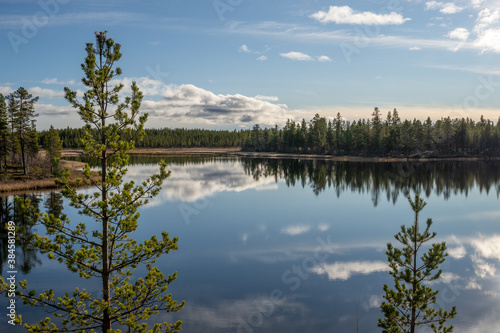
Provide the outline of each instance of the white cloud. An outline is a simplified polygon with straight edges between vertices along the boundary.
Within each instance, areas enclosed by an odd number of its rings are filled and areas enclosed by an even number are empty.
[[[73,85],[77,84],[77,82],[73,80],[65,81],[60,81],[59,79],[55,78],[46,78],[40,82],[46,84],[50,84],[67,85]]]
[[[454,14],[460,12],[465,9],[465,7],[461,7],[451,2],[446,3],[434,1],[430,1],[425,3],[426,7],[425,9],[428,10],[438,10],[438,8],[440,12],[444,14]]]
[[[475,278],[471,278],[468,282],[468,283],[465,287],[466,290],[481,290],[482,288],[480,284],[478,283],[477,282]]]
[[[15,90],[8,86],[0,86],[0,93],[4,95],[7,95],[13,92]]]
[[[298,61],[314,61],[314,59],[310,56],[301,52],[291,51],[292,52],[285,53],[281,53],[280,55],[285,58]]]
[[[212,92],[190,84],[184,84],[179,86],[171,85],[165,86],[162,93],[163,99],[160,101],[143,101],[143,108],[145,112],[150,112],[152,116],[163,117],[167,117],[179,121],[191,121],[195,118],[197,122],[201,122],[217,124],[252,123],[257,123],[268,125],[281,124],[283,119],[287,119],[287,106],[282,104],[276,104],[239,94],[229,95],[215,94]]]
[[[448,252],[449,256],[455,259],[462,259],[466,254],[466,250],[464,246],[459,246],[457,247],[448,249]]]
[[[249,35],[283,38],[294,41],[300,40],[309,42],[314,41],[314,42],[329,43],[331,42],[352,44],[353,39],[356,39],[356,33],[351,30],[345,29],[340,29],[325,31],[323,29],[307,27],[296,24],[285,24],[274,22],[267,22],[265,23],[252,24],[244,23],[240,24],[232,29],[230,33],[235,33]],[[432,39],[424,38],[417,38],[409,36],[399,35],[381,35],[372,36],[363,36],[363,42],[372,47],[378,47],[393,48],[395,47],[407,49],[411,47],[419,47],[423,49],[436,49],[447,50],[456,47],[456,41],[439,38]],[[464,43],[461,49],[476,49],[472,43]]]
[[[483,52],[490,51],[498,53],[500,52],[500,47],[499,43],[500,39],[500,29],[497,25],[500,19],[500,10],[493,10],[486,8],[479,12],[473,30],[477,34],[477,38],[474,42],[474,46],[478,48]]]
[[[442,273],[439,279],[435,281],[441,282],[439,283],[449,284],[454,281],[460,279],[460,276],[457,275],[450,272],[446,272]]]
[[[267,96],[261,95],[257,95],[253,98],[260,100],[269,101],[279,101],[279,98],[276,96]]]
[[[319,224],[317,228],[319,228],[317,229],[323,232],[327,232],[325,231],[329,230],[330,226],[326,224]]]
[[[479,34],[481,33],[492,25],[499,22],[500,16],[500,11],[498,10],[493,11],[488,8],[485,8],[478,13],[478,16],[475,23],[474,30],[475,32]]]
[[[295,226],[288,226],[282,229],[282,233],[292,236],[301,235],[299,234],[307,233],[311,228],[310,226],[306,225],[297,225]]]
[[[481,49],[482,52],[491,51],[496,53],[500,53],[500,28],[495,29],[488,29],[481,33],[475,41],[474,44],[477,48]]]
[[[248,45],[243,44],[238,50],[240,52],[249,53],[253,52],[246,46]]]
[[[483,259],[481,258],[477,255],[472,255],[471,258],[473,263],[474,269],[475,274],[479,277],[484,278],[488,276],[495,276],[496,269],[495,266],[487,262]]]
[[[500,235],[494,235],[496,236],[488,237],[481,236],[477,239],[474,239],[471,244],[479,255],[484,258],[495,259],[500,260]]]
[[[319,56],[318,59],[319,62],[330,62],[332,61],[331,58],[325,55],[321,55],[323,56]]]
[[[402,24],[406,21],[410,20],[410,18],[403,18],[403,16],[394,12],[387,14],[378,14],[366,11],[364,12],[359,12],[354,10],[348,6],[330,6],[328,13],[324,11],[319,11],[309,16],[321,23],[326,23],[333,22],[337,24],[351,24],[374,25],[398,25]]]
[[[38,96],[42,98],[60,98],[64,97],[65,93],[62,89],[59,90],[47,89],[36,86],[28,89],[29,93],[30,93],[34,96]]]
[[[261,61],[266,61],[268,58],[266,56],[262,55],[263,56],[259,56],[256,60]]]
[[[37,104],[36,107],[36,112],[42,115],[59,116],[64,115],[75,114],[76,116],[76,110],[69,105],[65,106],[55,106],[51,104]]]
[[[234,165],[227,163],[218,163],[214,161],[201,164],[192,164],[188,166],[172,164],[168,166],[172,173],[169,179],[169,186],[163,187],[159,195],[151,200],[146,207],[160,206],[166,202],[181,201],[184,203],[197,202],[202,204],[212,196],[222,192],[232,193],[241,192],[252,189],[257,191],[270,190],[276,190],[278,186],[273,179],[262,177],[257,181],[246,174],[244,168],[235,168]],[[134,180],[138,182],[142,182],[159,170],[157,165],[147,165],[138,165],[130,166],[127,175],[127,180]],[[181,204],[179,206],[180,211],[186,207]]]
[[[410,51],[414,51],[421,50],[421,48],[419,47],[410,47],[409,49]]]
[[[447,34],[446,36],[452,39],[456,39],[462,41],[463,41],[467,40],[470,34],[470,33],[467,29],[463,28],[457,28]]]
[[[471,4],[475,9],[480,8],[480,7],[483,2],[483,0],[471,0]]]
[[[326,264],[319,266],[314,267],[311,271],[317,274],[327,274],[329,280],[345,280],[349,279],[352,275],[363,274],[370,274],[375,272],[388,271],[389,269],[388,264],[384,262],[378,261],[354,261],[352,262],[338,262],[331,264]]]

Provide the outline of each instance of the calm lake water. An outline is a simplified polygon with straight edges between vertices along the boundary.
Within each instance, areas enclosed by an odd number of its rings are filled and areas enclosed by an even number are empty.
[[[175,300],[186,300],[187,304],[181,312],[154,317],[171,321],[183,320],[183,332],[381,332],[377,327],[384,283],[393,284],[387,269],[385,252],[387,242],[397,243],[393,237],[402,224],[412,224],[413,214],[405,196],[420,193],[428,203],[421,215],[422,223],[429,216],[434,222],[431,231],[437,231],[436,241],[447,241],[449,256],[443,265],[443,277],[432,286],[440,290],[439,305],[447,309],[456,304],[458,315],[452,322],[456,332],[497,332],[500,325],[500,201],[500,162],[478,162],[391,164],[387,163],[338,163],[319,161],[277,160],[203,157],[167,158],[172,174],[165,183],[160,195],[141,210],[139,229],[133,236],[137,239],[144,239],[163,230],[179,238],[179,250],[162,257],[157,263],[165,274],[178,271],[178,279],[168,287]],[[17,254],[19,263],[18,279],[27,279],[30,286],[38,290],[53,289],[58,292],[71,291],[77,286],[99,293],[98,281],[82,280],[67,271],[65,266],[36,253],[24,253],[19,245]],[[135,157],[127,176],[140,181],[155,172],[158,157]],[[45,310],[25,307],[18,300],[17,309],[27,321],[47,317]],[[57,209],[58,193],[42,193],[30,198],[39,198],[41,209]],[[12,329],[6,322],[7,298],[0,300],[3,315],[0,326],[1,332],[22,332],[19,327]],[[65,213],[74,221],[87,221],[62,201]],[[7,205],[10,199],[3,198],[1,204],[4,219]],[[2,258],[6,258],[6,242],[3,238]],[[2,276],[6,276],[6,263],[2,263]]]

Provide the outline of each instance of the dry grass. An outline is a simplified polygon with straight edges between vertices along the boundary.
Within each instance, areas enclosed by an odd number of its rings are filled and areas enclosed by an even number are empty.
[[[25,179],[9,179],[0,181],[0,193],[9,193],[29,191],[33,191],[45,189],[55,189],[59,188],[55,181],[55,177],[51,176],[47,176],[43,177],[39,176],[39,178]],[[70,179],[72,184],[74,185],[77,178],[83,178],[82,169],[85,163],[74,161],[70,161],[60,160],[60,168],[69,168],[72,174]]]

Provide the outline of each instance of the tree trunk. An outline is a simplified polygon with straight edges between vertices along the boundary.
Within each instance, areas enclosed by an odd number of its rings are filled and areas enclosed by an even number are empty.
[[[412,311],[411,318],[410,333],[415,333],[416,321],[416,305],[415,298],[417,286],[417,245],[418,223],[418,212],[416,212],[415,217],[413,241],[414,245],[413,252],[412,283]]]

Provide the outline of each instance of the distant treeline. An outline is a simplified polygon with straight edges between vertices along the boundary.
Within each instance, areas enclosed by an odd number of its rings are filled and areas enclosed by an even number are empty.
[[[417,119],[409,120],[401,120],[396,109],[388,113],[384,121],[379,109],[375,108],[370,119],[362,119],[350,122],[343,119],[339,112],[334,120],[328,120],[317,113],[312,120],[307,123],[304,119],[300,124],[288,119],[284,128],[262,128],[258,125],[254,125],[250,138],[246,140],[243,147],[247,150],[256,151],[291,152],[326,154],[337,155],[395,157],[422,156],[500,156],[500,120],[495,123],[482,117],[478,122],[468,118],[454,119],[447,117],[434,122],[429,118],[423,122]]]
[[[237,147],[241,146],[247,141],[250,136],[250,130],[231,131],[225,130],[189,129],[174,129],[165,128],[161,129],[145,129],[145,136],[143,140],[136,142],[135,146],[139,148],[158,148],[181,147]],[[59,135],[62,141],[64,148],[80,148],[80,141],[83,136],[83,129],[74,129],[69,127],[64,129],[59,129]],[[40,133],[40,140],[43,140],[47,134],[46,130]]]
[[[250,130],[235,130],[177,129],[145,129],[146,134],[143,140],[136,142],[137,148],[199,147],[240,147],[249,151],[328,154],[335,155],[395,157],[422,156],[500,156],[500,121],[494,122],[481,117],[478,122],[468,118],[444,118],[434,121],[429,117],[424,121],[416,120],[401,120],[397,110],[389,111],[384,120],[379,109],[375,108],[371,118],[352,121],[344,120],[339,112],[334,119],[329,120],[317,114],[309,121],[296,122],[288,119],[283,129],[278,127],[264,128],[257,124]],[[64,148],[76,148],[80,146],[80,139],[83,134],[82,129],[67,128],[58,130]],[[42,131],[40,135],[40,141],[44,142],[47,131]]]

